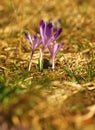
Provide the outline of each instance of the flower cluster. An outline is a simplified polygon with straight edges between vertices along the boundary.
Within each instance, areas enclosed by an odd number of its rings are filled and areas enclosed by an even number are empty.
[[[61,34],[62,30],[62,28],[57,28],[54,34],[54,27],[52,23],[50,21],[48,24],[42,20],[40,22],[40,37],[38,37],[36,33],[33,37],[32,39],[29,33],[25,33],[25,36],[26,38],[29,42],[31,46],[32,51],[29,65],[29,70],[30,72],[32,62],[32,58],[35,50],[40,44],[42,44],[42,48],[40,50],[40,54],[39,67],[41,71],[43,69],[42,65],[43,61],[43,57],[44,51],[47,47],[51,55],[52,59],[52,68],[54,71],[54,64],[55,56],[56,56],[58,52],[64,44],[65,43],[57,44],[56,40],[59,35]]]

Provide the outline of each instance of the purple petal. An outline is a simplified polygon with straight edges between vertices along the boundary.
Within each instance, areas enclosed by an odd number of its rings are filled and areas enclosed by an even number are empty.
[[[25,32],[24,34],[27,40],[30,40],[29,36],[30,37],[29,35],[30,34]]]
[[[47,46],[50,53],[52,56],[52,48],[50,44],[47,45],[49,46]]]
[[[40,36],[38,44],[41,44],[42,42],[42,38]]]
[[[52,23],[48,23],[46,27],[46,35],[47,37],[51,37],[53,32],[53,27]]]
[[[45,23],[42,19],[40,22],[40,25],[43,29],[45,27]]]
[[[33,51],[40,45],[42,41],[41,37],[39,38],[36,33],[34,36],[32,49]]]
[[[37,43],[35,43],[37,47],[38,46],[41,44],[42,40],[42,39],[38,38],[35,42]]]
[[[36,33],[34,36],[34,43],[36,44],[40,44],[42,42],[42,38],[41,37],[39,38]]]
[[[65,43],[60,43],[62,44],[58,44],[57,52],[58,51],[62,48],[62,47],[64,44]]]
[[[31,38],[30,34],[25,32],[24,34],[26,38],[30,43],[31,44],[33,44],[33,42]]]
[[[53,57],[55,57],[56,56],[58,52],[64,44],[65,43],[57,44],[55,41],[53,44]]]
[[[55,54],[58,48],[58,45],[55,40],[53,43],[53,53]]]
[[[41,37],[44,38],[45,31],[45,27],[46,25],[44,21],[42,19],[40,22],[40,29]]]
[[[57,29],[57,31],[54,36],[55,38],[55,39],[61,34],[62,30],[62,28],[58,28],[60,29]]]
[[[38,38],[37,34],[34,34],[34,39],[37,39]]]

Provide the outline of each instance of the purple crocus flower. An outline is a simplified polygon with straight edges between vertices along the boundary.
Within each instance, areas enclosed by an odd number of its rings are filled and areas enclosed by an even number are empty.
[[[53,34],[54,28],[52,23],[50,21],[47,25],[43,20],[40,22],[40,32],[43,44],[42,52],[44,52],[44,49],[48,47],[46,46],[51,43],[51,42],[56,40],[56,39],[61,33],[62,32],[62,28],[58,28],[55,33],[53,36]]]
[[[54,64],[55,56],[56,56],[58,52],[64,44],[65,43],[57,44],[56,41],[55,42],[54,40],[53,45],[48,44],[48,48],[50,53],[52,57],[52,68],[54,71]]]
[[[53,25],[50,21],[47,25],[42,19],[40,22],[40,34],[42,39],[43,47],[42,45],[42,50],[40,50],[40,70],[42,70],[43,56],[44,51],[48,46],[51,42],[55,41],[57,37],[61,34],[62,30],[62,28],[58,28],[55,33],[56,34],[53,34],[54,32],[53,33],[54,29]]]
[[[29,65],[29,71],[30,71],[32,63],[32,59],[35,49],[39,46],[42,41],[42,39],[37,36],[37,34],[34,35],[32,39],[30,35],[30,34],[25,32],[25,36],[26,38],[29,42],[31,46],[32,51]]]

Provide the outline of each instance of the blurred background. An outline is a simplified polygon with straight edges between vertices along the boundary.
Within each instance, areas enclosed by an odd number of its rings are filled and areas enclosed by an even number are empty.
[[[35,31],[39,31],[38,29],[39,25],[38,25],[40,20],[51,21],[56,25],[54,26],[61,26],[70,34],[75,30],[81,28],[83,32],[84,31],[83,28],[87,30],[89,34],[90,29],[88,29],[88,26],[94,24],[95,20],[95,15],[92,15],[95,13],[94,6],[95,8],[95,4],[94,0],[74,0],[76,1],[70,0],[60,0],[62,1],[56,0],[15,0],[2,0],[4,1],[0,1],[0,36],[1,38],[5,37],[9,35],[15,35],[19,33],[17,32],[23,32],[24,30]],[[68,32],[67,29],[67,28],[69,28]],[[92,27],[91,29],[93,29]],[[94,28],[95,30],[95,27]]]

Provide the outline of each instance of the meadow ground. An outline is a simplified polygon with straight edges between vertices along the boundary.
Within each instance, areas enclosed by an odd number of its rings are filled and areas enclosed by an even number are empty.
[[[61,0],[63,1],[55,0],[4,0],[0,2],[0,130],[95,130],[95,0],[86,0]],[[39,49],[36,50],[33,58],[33,62],[30,73],[28,70],[28,65],[31,52],[30,46],[24,36],[24,32],[27,31],[32,35],[36,32],[39,34],[39,23],[42,19],[47,22],[52,21],[55,27],[62,27],[63,29],[62,33],[57,40],[59,43],[63,42],[65,43],[61,50],[56,57],[55,71],[52,71],[51,67],[44,68],[42,72],[39,71],[38,67]],[[43,57],[48,60],[50,59],[50,55],[47,49]]]

